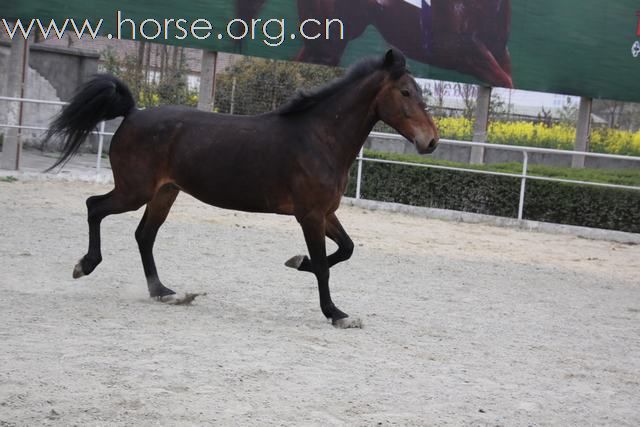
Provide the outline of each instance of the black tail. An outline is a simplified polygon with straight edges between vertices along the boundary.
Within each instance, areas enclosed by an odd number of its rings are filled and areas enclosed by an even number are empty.
[[[112,75],[100,74],[81,86],[70,102],[53,121],[43,141],[43,145],[54,136],[62,137],[64,144],[62,152],[55,164],[46,170],[48,172],[60,165],[66,164],[75,154],[88,135],[94,130],[99,122],[122,116],[127,116],[135,107],[135,101],[127,85]]]

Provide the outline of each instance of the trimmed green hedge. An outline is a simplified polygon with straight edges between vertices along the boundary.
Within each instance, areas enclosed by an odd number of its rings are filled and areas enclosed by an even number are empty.
[[[640,191],[597,187],[591,186],[539,181],[527,181],[527,189],[525,201],[524,215],[526,219],[541,221],[617,230],[636,233],[640,233]]]
[[[517,217],[520,188],[520,179],[514,178],[409,166],[364,162],[361,195],[366,199],[508,217]],[[524,219],[640,233],[640,191],[596,187],[591,186],[532,180],[527,180],[524,211]],[[355,193],[355,165],[346,194],[352,197]],[[388,157],[375,153],[375,157]]]

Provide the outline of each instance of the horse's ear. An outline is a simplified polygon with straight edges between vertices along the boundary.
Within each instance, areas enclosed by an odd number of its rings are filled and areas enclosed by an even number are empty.
[[[384,57],[384,61],[383,63],[385,68],[400,68],[404,69],[406,66],[406,60],[404,56],[401,52],[397,50],[392,48],[387,51]]]

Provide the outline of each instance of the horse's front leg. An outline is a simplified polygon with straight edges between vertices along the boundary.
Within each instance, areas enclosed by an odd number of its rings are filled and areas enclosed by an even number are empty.
[[[467,64],[473,69],[472,74],[476,77],[492,85],[509,88],[513,88],[513,83],[511,75],[510,62],[507,50],[503,53],[507,55],[506,59],[509,60],[507,69],[503,68],[496,58],[486,45],[481,40],[472,39],[471,45],[474,49],[471,55],[469,55]]]
[[[350,259],[353,253],[354,245],[352,240],[342,226],[335,214],[335,212],[326,216],[325,235],[338,245],[337,251],[327,257],[329,268],[339,263]],[[296,269],[299,271],[313,272],[310,259],[305,255],[297,255],[285,262],[286,266]]]
[[[320,306],[323,314],[329,319],[331,319],[333,325],[340,328],[362,327],[359,319],[352,319],[345,313],[336,307],[332,301],[329,288],[329,278],[330,276],[328,260],[326,255],[325,236],[327,221],[323,214],[310,213],[298,219],[301,225],[307,246],[309,251],[311,268],[317,280],[320,300]]]

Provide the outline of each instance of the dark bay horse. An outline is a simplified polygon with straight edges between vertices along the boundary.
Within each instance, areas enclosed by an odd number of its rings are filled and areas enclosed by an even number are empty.
[[[400,52],[390,50],[383,57],[364,60],[353,66],[345,76],[319,89],[298,95],[278,110],[255,116],[235,116],[204,112],[177,106],[167,106],[138,110],[129,89],[116,78],[104,75],[96,77],[83,86],[52,124],[47,137],[62,135],[65,143],[62,155],[51,169],[69,160],[99,121],[124,116],[124,120],[113,137],[109,154],[114,178],[114,189],[106,194],[88,198],[89,250],[73,269],[74,279],[90,274],[101,261],[100,223],[106,216],[134,210],[146,205],[143,217],[135,233],[150,295],[163,300],[176,293],[161,283],[157,273],[152,250],[156,235],[179,192],[183,191],[206,203],[223,208],[245,211],[294,215],[301,226],[310,256],[295,256],[286,262],[287,266],[314,273],[317,279],[322,313],[337,327],[348,327],[358,324],[333,304],[329,290],[329,268],[351,257],[354,246],[335,214],[347,184],[349,169],[375,123],[382,120],[415,144],[420,153],[432,153],[438,142],[438,132],[423,103],[420,89],[406,69],[405,58]],[[327,257],[325,245],[326,236],[338,245],[337,251]]]
[[[324,36],[313,40],[304,40],[304,45],[295,58],[300,61],[329,65],[338,65],[349,42],[360,37],[369,26],[375,27],[387,42],[401,50],[410,58],[423,63],[468,74],[493,86],[512,88],[511,60],[507,45],[511,26],[511,0],[297,0],[300,23],[310,18],[323,22],[327,19],[340,19],[344,25],[344,39],[340,40],[334,32],[328,41]],[[266,0],[236,0],[236,13],[248,22],[259,13]],[[309,28],[317,29],[312,24]]]

